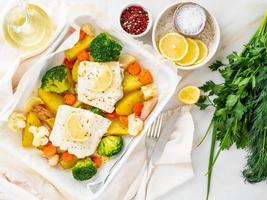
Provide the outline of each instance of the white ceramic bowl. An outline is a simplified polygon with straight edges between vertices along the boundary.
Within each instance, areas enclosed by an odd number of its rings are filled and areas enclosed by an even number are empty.
[[[122,31],[128,35],[135,38],[142,37],[146,35],[150,30],[152,28],[153,20],[152,16],[149,10],[139,3],[129,3],[125,5],[124,5],[120,11],[119,17],[118,20],[119,26]],[[146,30],[142,33],[137,35],[131,34],[125,31],[122,27],[120,21],[121,15],[124,10],[129,7],[131,6],[139,6],[143,8],[148,14],[149,20]]]
[[[172,4],[164,9],[160,14],[155,21],[154,28],[153,26],[152,38],[153,46],[158,53],[160,54],[160,52],[158,46],[159,41],[162,36],[169,32],[177,32],[173,20],[173,16],[176,9],[179,4],[185,3],[187,2],[178,2],[180,3],[176,3]],[[202,41],[207,45],[209,53],[207,57],[200,63],[195,65],[187,66],[178,66],[177,64],[177,68],[183,70],[191,70],[206,66],[209,61],[214,57],[219,46],[220,40],[220,29],[217,21],[215,17],[209,12],[205,9],[207,13],[207,16],[209,21],[207,26],[212,29],[212,34],[211,32],[212,37],[206,41]],[[201,32],[200,36],[205,33]],[[196,37],[191,37],[194,38],[198,38],[198,36],[194,36]]]

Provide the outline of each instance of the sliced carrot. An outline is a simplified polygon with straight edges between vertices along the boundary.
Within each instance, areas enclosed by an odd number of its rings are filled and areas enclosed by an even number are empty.
[[[63,152],[61,156],[62,156],[62,160],[65,162],[70,162],[74,160],[75,158],[76,160],[76,156],[67,152],[66,150],[65,152]]]
[[[128,116],[122,115],[120,116],[119,117],[119,121],[126,126],[128,126]]]
[[[129,64],[128,67],[128,72],[133,75],[138,75],[141,71],[141,67],[139,63],[135,62],[136,63]]]
[[[92,156],[91,159],[96,165],[97,168],[100,168],[102,166],[103,162],[101,158],[102,157],[96,156]]]
[[[83,50],[77,54],[77,61],[78,59],[81,63],[81,61],[89,60],[89,53],[85,50]]]
[[[76,101],[76,96],[70,93],[66,93],[63,98],[65,104],[70,105],[74,105],[74,104]]]
[[[141,114],[142,110],[144,106],[145,105],[141,102],[136,103],[133,107],[133,111],[135,114],[135,115],[139,117]]]
[[[80,30],[80,34],[79,41],[83,40],[86,36],[87,35],[86,32],[85,32],[82,30]]]
[[[111,120],[116,118],[116,112],[114,111],[111,113],[105,113],[105,117],[106,117]]]
[[[149,84],[153,82],[153,78],[150,72],[148,71],[150,70],[144,69],[140,72],[139,77],[139,81],[144,85]]]
[[[57,152],[57,148],[50,142],[49,142],[44,146],[43,145],[42,150],[44,154],[44,155],[49,156],[49,157],[55,155]]]
[[[67,68],[72,69],[74,64],[74,61],[71,61],[66,58],[64,58],[63,64],[65,64]]]

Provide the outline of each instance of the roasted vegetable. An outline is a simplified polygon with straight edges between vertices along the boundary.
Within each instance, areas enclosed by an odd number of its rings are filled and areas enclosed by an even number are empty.
[[[89,35],[87,35],[84,39],[80,41],[73,47],[72,48],[65,51],[65,56],[68,60],[72,61],[76,59],[79,52],[82,52],[80,51],[85,50],[89,48],[92,41],[94,37]]]
[[[126,135],[128,134],[128,130],[127,126],[123,124],[117,119],[113,120],[107,131],[107,135]]]
[[[99,156],[94,155],[94,156],[91,157],[92,161],[95,163],[97,168],[99,168],[103,165],[103,161],[101,157]]]
[[[86,159],[79,160],[76,164],[72,169],[72,173],[74,178],[77,180],[82,181],[87,180],[91,178],[97,173],[97,169],[95,163],[89,158],[84,158]]]
[[[136,114],[132,114],[128,116],[128,129],[129,135],[133,136],[137,136],[142,130],[144,125],[144,122],[138,117],[134,115]]]
[[[31,111],[34,106],[44,104],[44,103],[40,98],[35,96],[32,96],[28,98],[26,102],[23,111],[24,109],[24,113],[27,113]]]
[[[128,93],[130,92],[138,89],[141,88],[142,85],[140,81],[139,82],[139,77],[136,75],[130,75],[129,73],[125,73],[124,76],[124,78],[122,84],[123,89],[124,93]]]
[[[59,162],[60,164],[63,169],[69,169],[75,166],[78,160],[76,156],[68,153],[69,152],[65,151],[60,155],[60,159]]]
[[[123,140],[121,136],[107,136],[102,138],[97,148],[97,153],[102,156],[112,157],[113,156],[117,154],[122,150],[123,146]]]
[[[158,92],[156,84],[152,83],[153,84],[149,84],[141,87],[141,89],[144,95],[144,99],[147,100],[153,97],[158,96]]]
[[[104,114],[101,110],[101,109],[95,107],[91,107],[90,111],[96,114],[103,116]]]
[[[42,78],[41,83],[41,87],[44,91],[49,92],[61,93],[67,91],[70,87],[71,86],[67,76],[67,73],[68,71],[65,65],[61,65],[52,68],[48,70]]]
[[[92,56],[96,62],[101,62],[118,61],[120,53],[122,49],[122,47],[119,43],[119,42],[115,40],[112,36],[105,32],[101,33],[95,37],[90,46],[90,51]]]
[[[79,81],[78,80],[78,72],[80,61],[78,60],[76,60],[73,67],[72,72],[72,80],[75,82]]]
[[[137,90],[127,94],[119,101],[116,107],[116,113],[120,115],[128,115],[132,113],[133,113],[133,106],[138,102],[143,102],[143,94],[141,90]]]
[[[81,28],[81,30],[85,32],[87,34],[93,36],[95,35],[95,29],[92,24],[88,23],[84,24],[83,24]]]
[[[63,97],[55,93],[49,92],[47,92],[40,88],[38,91],[38,93],[39,97],[43,100],[48,109],[55,114],[57,110],[60,105],[64,104],[64,102]]]
[[[128,65],[128,70],[129,74],[134,75],[138,75],[141,71],[141,65],[139,63],[135,62],[133,63]]]
[[[22,145],[25,147],[30,147],[32,144],[33,139],[33,135],[29,130],[30,126],[34,126],[38,127],[42,125],[40,120],[38,118],[33,112],[29,112],[26,118],[26,126],[23,131],[22,136]]]
[[[136,58],[131,55],[127,54],[124,54],[120,56],[119,59],[120,64],[122,65],[125,70],[128,66],[128,65],[133,63],[136,62]]]
[[[44,105],[37,105],[32,108],[32,112],[42,121],[46,122],[49,119],[53,117],[53,115],[49,110],[44,107]]]
[[[144,121],[144,120],[148,119],[147,118],[153,110],[156,105],[158,100],[157,97],[153,97],[153,98],[149,100],[144,102],[144,106],[141,113],[140,118],[140,119]]]
[[[55,120],[55,118],[51,118],[47,120],[46,123],[50,128],[53,128]]]
[[[43,146],[41,150],[42,150],[44,155],[48,157],[50,157],[56,154],[57,152],[57,147],[56,147],[51,143],[53,142],[48,142],[47,144]]]

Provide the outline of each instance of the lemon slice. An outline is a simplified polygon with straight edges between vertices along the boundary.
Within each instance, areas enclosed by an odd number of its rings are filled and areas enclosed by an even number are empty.
[[[200,96],[200,91],[198,87],[194,86],[188,86],[186,87],[185,87],[179,91],[178,95],[178,99],[183,103],[188,104],[195,104],[198,100]]]
[[[200,40],[195,40],[198,46],[200,51],[199,50],[199,55],[197,60],[196,60],[195,64],[199,64],[200,63],[207,57],[208,53],[208,49],[205,43],[204,43]]]
[[[159,49],[162,55],[166,58],[173,61],[178,61],[183,59],[187,53],[188,49],[188,44],[186,39],[181,35],[177,33],[168,33],[160,39],[159,45]]]
[[[90,135],[90,133],[89,133],[83,129],[81,123],[77,114],[71,114],[69,118],[67,124],[67,131],[69,134],[70,138],[74,141],[80,142],[84,142],[88,140]]]
[[[91,90],[97,92],[101,92],[105,91],[109,88],[112,83],[113,77],[113,73],[111,69],[108,65],[102,65],[98,66],[101,67],[100,73],[98,75],[97,79],[94,84]]]
[[[30,112],[33,107],[40,104],[44,104],[44,103],[41,98],[33,96],[29,98],[26,103],[24,107],[24,112],[26,113]]]
[[[180,65],[181,66],[187,66],[191,65],[195,63],[199,56],[199,50],[200,52],[197,42],[196,42],[192,39],[188,38],[185,40],[187,40],[189,48],[187,53],[185,57],[181,60],[176,62],[176,64]]]

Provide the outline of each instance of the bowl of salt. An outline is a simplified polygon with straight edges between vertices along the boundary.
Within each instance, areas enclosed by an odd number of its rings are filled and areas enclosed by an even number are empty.
[[[199,5],[194,3],[189,2],[187,3],[183,3],[178,5],[173,16],[174,25],[179,33],[185,36],[191,36],[191,37],[199,35],[204,29],[206,24],[207,18],[206,12],[204,8],[203,7]]]

